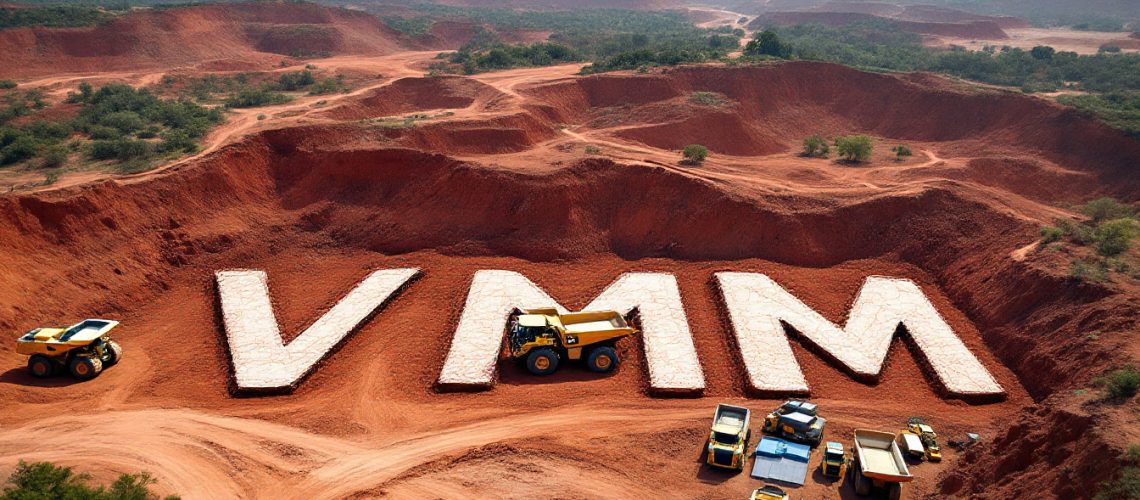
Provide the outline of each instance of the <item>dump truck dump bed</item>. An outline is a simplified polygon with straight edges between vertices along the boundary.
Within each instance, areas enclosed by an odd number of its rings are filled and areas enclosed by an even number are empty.
[[[628,325],[625,320],[621,315],[605,312],[583,312],[579,313],[562,314],[559,318],[563,326],[567,332],[576,333],[599,331],[604,331],[628,328]]]
[[[889,482],[910,482],[913,478],[892,433],[870,430],[856,429],[854,438],[855,450],[861,472],[868,477]]]

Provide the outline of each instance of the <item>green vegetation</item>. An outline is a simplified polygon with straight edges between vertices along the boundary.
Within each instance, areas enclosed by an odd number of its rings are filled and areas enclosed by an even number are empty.
[[[834,143],[836,147],[837,154],[846,161],[851,162],[861,162],[869,159],[873,150],[873,145],[872,140],[869,136],[863,135],[854,135],[852,136],[841,136],[836,138]]]
[[[316,68],[309,65],[304,70],[277,74],[275,79],[248,73],[240,73],[232,76],[218,75],[207,75],[188,79],[175,93],[180,96],[193,99],[201,103],[219,102],[230,108],[245,108],[281,104],[291,101],[293,97],[282,92],[305,92],[309,95],[320,95],[343,92],[349,90],[342,75],[331,77],[320,77],[311,70]],[[160,89],[174,89],[178,81],[170,76],[161,83]]]
[[[578,61],[582,60],[582,56],[572,49],[560,44],[543,42],[542,43],[511,45],[499,44],[483,49],[467,46],[460,50],[449,54],[440,54],[440,58],[446,58],[446,63],[436,63],[430,66],[433,71],[472,74],[481,72],[519,67],[544,66]]]
[[[1121,469],[1119,478],[1113,481],[1102,484],[1100,489],[1095,496],[1095,500],[1131,500],[1140,499],[1140,467],[1125,467]]]
[[[1064,235],[1064,231],[1058,227],[1050,226],[1041,227],[1040,233],[1042,244],[1049,244],[1060,240]]]
[[[433,70],[439,72],[470,73],[522,66],[537,66],[589,60],[593,63],[583,69],[583,73],[664,66],[718,59],[739,46],[740,30],[724,29],[709,30],[696,28],[679,12],[659,12],[610,9],[592,9],[569,11],[519,11],[506,9],[460,8],[435,5],[419,5],[412,8],[433,17],[464,18],[481,25],[488,25],[500,30],[534,30],[552,32],[545,44],[504,45],[494,30],[479,30],[469,44],[456,53],[445,55],[446,61],[436,64]]]
[[[681,162],[688,165],[699,165],[707,158],[709,151],[707,147],[699,144],[691,144],[684,147],[682,153],[684,160]]]
[[[1091,247],[1096,254],[1072,262],[1070,277],[1084,281],[1106,281],[1115,272],[1124,273],[1140,279],[1140,270],[1133,255],[1129,253],[1134,240],[1140,236],[1140,223],[1137,219],[1137,209],[1110,198],[1099,198],[1076,208],[1079,212],[1089,217],[1088,221],[1078,222],[1066,219],[1057,219],[1055,226],[1044,226],[1040,232],[1043,244],[1064,240],[1078,247]]]
[[[87,5],[52,5],[48,6],[12,8],[8,7],[0,8],[0,29],[40,26],[45,27],[78,27],[95,25],[110,18],[111,14],[102,9]]]
[[[0,80],[0,90],[6,90],[13,89],[17,87],[17,83],[12,80]]]
[[[906,145],[898,145],[890,149],[896,154],[896,161],[903,161],[907,157],[913,156],[913,154],[910,148]]]
[[[785,59],[790,57],[792,53],[792,47],[781,40],[777,34],[772,31],[766,30],[755,35],[754,39],[748,42],[743,50],[743,54],[750,57],[763,56],[768,56]]]
[[[1113,371],[1097,379],[1096,384],[1104,388],[1106,396],[1110,399],[1120,400],[1129,398],[1135,395],[1140,388],[1140,371],[1131,366],[1126,366]]]
[[[57,168],[65,165],[74,153],[80,153],[95,161],[111,160],[120,163],[120,168],[134,171],[147,168],[154,159],[174,157],[197,150],[197,143],[208,130],[223,120],[221,110],[205,108],[188,100],[163,100],[144,89],[138,89],[122,84],[108,84],[97,91],[85,83],[80,85],[79,92],[69,94],[68,101],[81,106],[75,118],[59,121],[38,120],[20,126],[0,125],[0,166],[27,162],[34,168]]]
[[[584,152],[589,155],[597,155],[601,153],[601,149],[596,146],[592,145],[588,145],[584,147]]]
[[[817,134],[804,139],[803,144],[803,156],[808,157],[827,158],[830,153],[830,148],[826,140]]]
[[[404,34],[414,37],[418,37],[426,34],[433,24],[433,20],[428,17],[408,17],[384,16],[380,19],[389,27]]]
[[[1074,107],[1084,112],[1097,116],[1107,124],[1122,131],[1132,137],[1140,139],[1140,92],[1130,91],[1116,91],[1100,94],[1072,95],[1062,95],[1057,98],[1058,102]]]
[[[788,49],[786,58],[830,61],[868,69],[907,71],[921,70],[944,73],[987,83],[1019,87],[1029,91],[1050,91],[1062,88],[1074,88],[1092,91],[1140,90],[1140,80],[1134,77],[1140,70],[1140,54],[1113,54],[1079,55],[1073,52],[1057,52],[1048,47],[1039,47],[1029,51],[1007,47],[1000,48],[990,47],[981,51],[931,49],[921,46],[921,36],[900,30],[890,20],[869,20],[842,27],[829,27],[818,25],[805,25],[778,27],[759,33],[758,37],[772,36]]]
[[[729,103],[729,99],[723,95],[713,92],[697,91],[690,94],[689,101],[695,104],[706,106],[712,106],[717,107],[725,105]]]
[[[46,500],[51,499],[76,500],[157,500],[160,496],[150,491],[150,487],[155,481],[148,473],[122,474],[109,486],[91,486],[87,484],[90,477],[85,474],[75,474],[70,467],[59,466],[46,462],[27,463],[21,460],[14,471],[9,477],[0,496],[0,500]],[[177,500],[177,496],[168,496],[165,500]]]

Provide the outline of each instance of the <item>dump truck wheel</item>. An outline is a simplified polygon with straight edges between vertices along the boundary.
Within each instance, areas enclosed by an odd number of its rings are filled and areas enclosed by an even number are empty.
[[[55,365],[52,360],[45,356],[37,354],[30,357],[28,364],[29,373],[38,378],[46,378],[55,374]]]
[[[890,483],[888,487],[888,496],[889,500],[900,500],[902,496],[901,492],[902,490],[902,485],[899,483]]]
[[[116,342],[110,339],[107,343],[107,347],[110,354],[107,361],[106,365],[111,366],[116,364],[120,361],[122,357],[123,351],[120,345]]]
[[[70,361],[69,369],[70,373],[76,378],[82,380],[87,380],[93,378],[101,372],[102,368],[102,363],[99,359],[85,356],[77,356]]]
[[[871,492],[871,482],[862,474],[861,470],[856,469],[856,472],[854,476],[854,486],[856,494],[860,496],[868,496]]]
[[[587,359],[587,367],[592,371],[600,373],[607,373],[613,371],[619,363],[619,359],[615,351],[612,347],[605,346],[592,349]]]
[[[527,368],[532,374],[539,375],[548,375],[553,373],[557,370],[559,362],[559,358],[557,354],[553,349],[547,348],[540,348],[532,351],[527,357]]]

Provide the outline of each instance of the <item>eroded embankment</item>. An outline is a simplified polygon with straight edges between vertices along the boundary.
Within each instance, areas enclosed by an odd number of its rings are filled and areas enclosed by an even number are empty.
[[[1084,333],[1094,328],[1105,338],[1135,327],[1136,304],[1104,287],[1083,285],[1005,255],[1035,238],[1037,226],[944,183],[837,198],[818,193],[763,194],[723,187],[670,169],[621,165],[597,158],[541,174],[491,167],[407,149],[377,148],[384,143],[429,148],[478,148],[488,141],[464,140],[502,127],[474,121],[466,132],[463,124],[440,123],[413,129],[299,128],[265,132],[179,168],[145,179],[108,182],[47,193],[0,197],[0,327],[25,327],[30,318],[126,312],[188,279],[182,270],[225,253],[228,261],[257,260],[293,244],[318,245],[329,254],[348,249],[397,254],[427,249],[456,258],[502,256],[546,263],[611,256],[632,260],[654,257],[686,261],[758,259],[799,267],[825,267],[860,259],[895,260],[921,268],[977,324],[988,347],[1040,404],[1020,416],[1031,425],[1064,428],[1068,448],[1111,449],[1096,425],[1067,424],[1066,410],[1053,407],[1059,394],[1079,386],[1122,355],[1113,343],[1088,341]],[[933,122],[911,136],[870,110],[854,111],[839,104],[825,90],[841,83],[822,78],[820,90],[794,89],[785,72],[812,69],[812,64],[766,73],[767,68],[749,69],[776,95],[828,110],[843,109],[831,126],[866,125],[877,132],[939,140],[984,135],[990,141],[1022,139],[1044,143],[1044,154],[1062,160],[1084,154],[1049,142],[1065,134],[1115,140],[1101,128],[1065,112],[1019,98],[978,96],[978,104],[954,92],[908,103],[952,114],[965,103],[980,110],[988,103],[1043,116],[1045,121],[994,139],[1005,122],[979,119],[954,132],[939,131]],[[947,477],[944,492],[1012,493],[1018,477],[1031,477],[1050,491],[1089,491],[1112,470],[1113,453],[1073,453],[1044,457],[1022,451],[1009,455],[997,446],[1022,442],[1016,424],[990,446],[971,453],[962,473]],[[729,74],[679,69],[670,81],[646,76],[644,103],[675,98],[696,87],[719,91],[761,115],[795,117],[792,107],[749,92],[743,82],[726,81]],[[631,88],[611,83],[626,78],[635,86],[638,76],[583,78],[580,92],[545,94],[567,105],[547,112],[569,114],[578,98],[592,106],[617,106],[617,96]],[[1107,183],[1105,191],[1135,194],[1123,170],[1130,142],[1121,148],[1071,162]],[[525,113],[506,116],[535,123],[532,131],[521,127],[511,148],[525,148],[553,132],[550,120]],[[1045,466],[1098,471],[1077,477],[1038,472]],[[991,470],[1004,470],[1007,483],[991,486],[985,479]],[[904,77],[881,77],[884,85],[912,86]],[[1073,123],[1061,132],[1049,127]]]

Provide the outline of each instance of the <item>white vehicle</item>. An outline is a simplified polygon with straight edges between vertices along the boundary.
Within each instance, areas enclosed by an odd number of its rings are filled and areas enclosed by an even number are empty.
[[[922,443],[921,437],[913,432],[907,431],[903,431],[899,433],[899,445],[903,452],[918,460],[922,460],[925,456],[925,448]]]
[[[894,433],[862,429],[855,429],[854,436],[853,468],[855,472],[854,482],[856,494],[862,496],[868,496],[874,488],[886,489],[891,500],[901,499],[902,483],[913,481],[914,477],[910,474]]]

